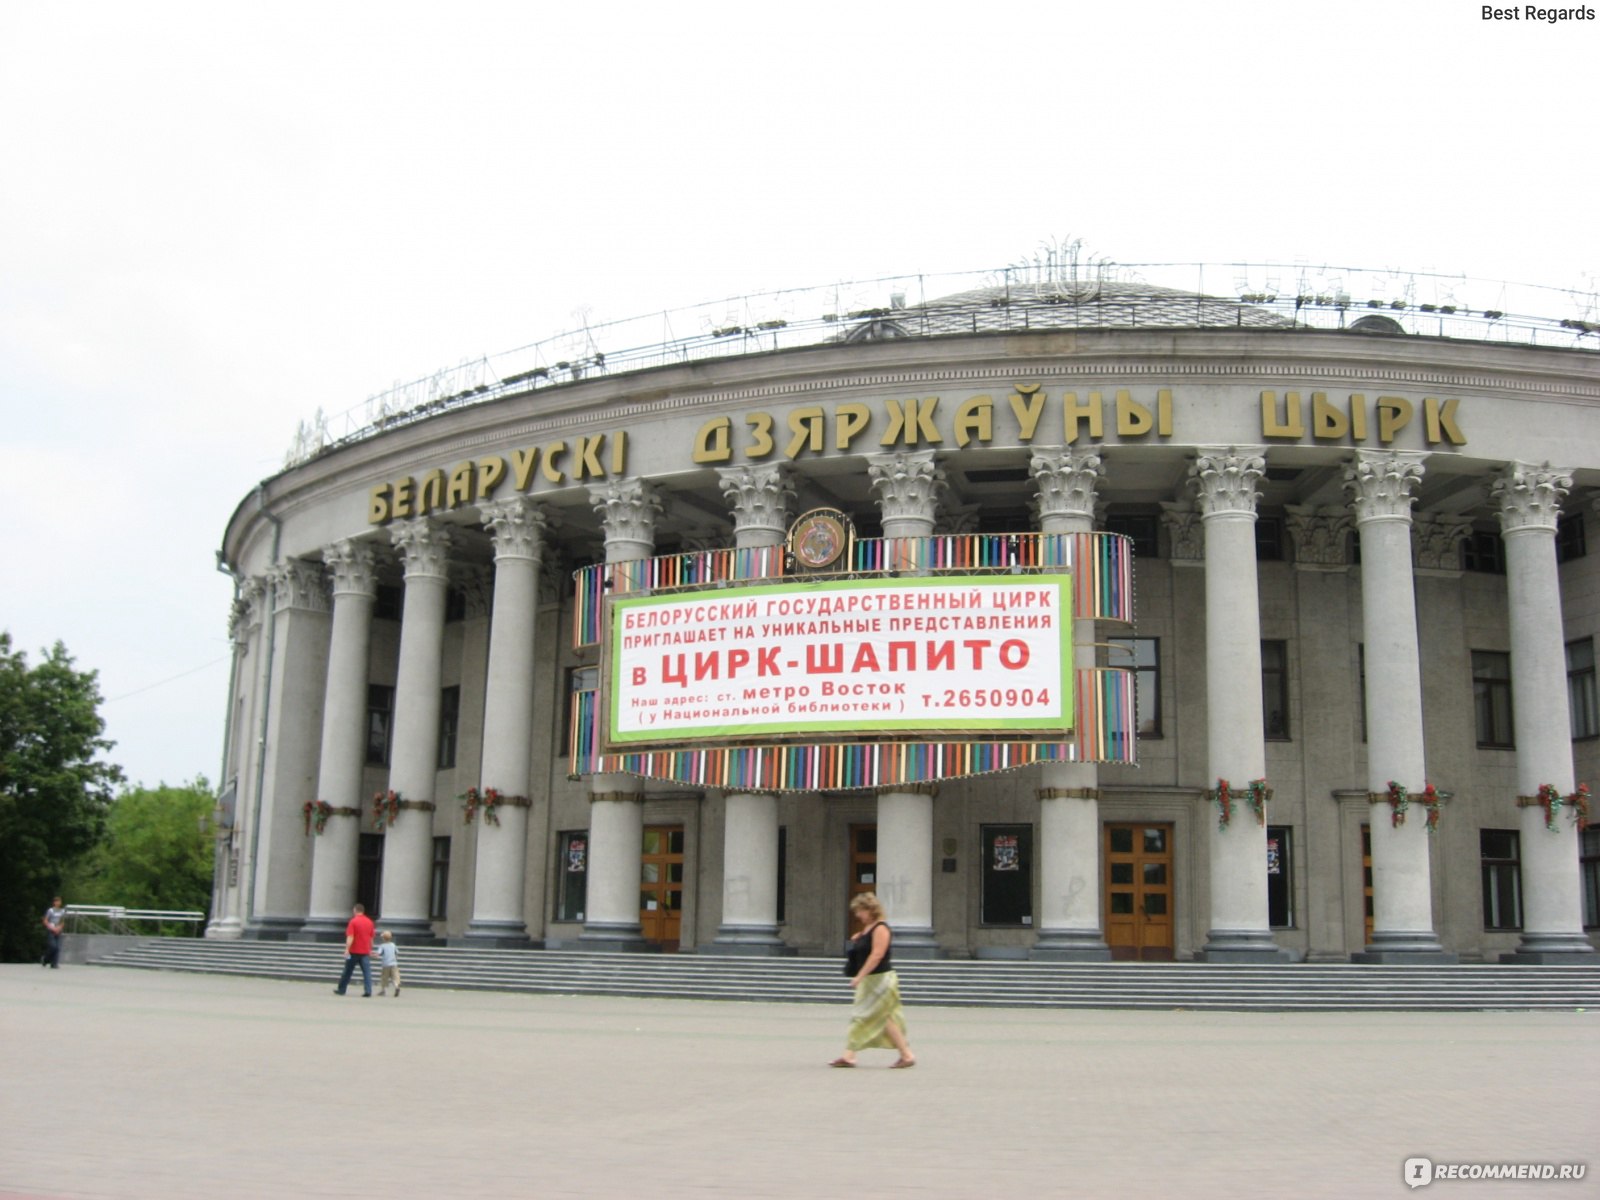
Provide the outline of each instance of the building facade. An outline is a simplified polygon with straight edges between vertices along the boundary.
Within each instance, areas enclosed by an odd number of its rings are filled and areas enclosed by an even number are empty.
[[[1588,347],[1355,327],[1310,327],[1272,306],[1120,284],[1093,294],[1016,286],[836,316],[812,343],[633,366],[598,354],[379,421],[260,484],[230,519],[221,557],[238,582],[212,937],[337,937],[358,898],[400,937],[483,945],[762,954],[836,952],[854,891],[879,890],[906,953],[1054,958],[1574,962],[1593,952],[1600,853],[1580,783],[1600,766],[1595,641],[1600,634],[1600,558],[1585,547],[1600,479],[1600,358]],[[1028,577],[1038,547],[1072,544],[1079,572],[1097,554],[1122,555],[1135,598],[1128,609],[1078,607],[1068,655],[1079,679],[1135,683],[1126,712],[1088,707],[1058,743],[951,740],[924,762],[904,732],[856,730],[848,767],[799,769],[795,736],[769,738],[772,770],[739,777],[726,737],[630,755],[604,744],[605,616],[622,595],[729,595],[796,576],[803,518],[829,513],[864,549],[836,578]]]

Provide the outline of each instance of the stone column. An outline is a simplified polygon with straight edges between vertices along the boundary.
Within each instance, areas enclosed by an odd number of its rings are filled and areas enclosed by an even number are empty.
[[[643,784],[637,777],[619,774],[597,774],[591,777],[589,861],[584,929],[579,939],[583,949],[602,951],[641,951],[655,948],[642,937],[640,921],[640,863],[643,841]],[[605,562],[613,564],[649,557],[653,549],[655,522],[662,504],[651,482],[631,479],[590,486],[591,503],[600,514],[605,534]]]
[[[482,808],[478,817],[473,914],[465,936],[482,944],[513,947],[529,945],[523,905],[530,810],[535,635],[539,576],[548,518],[542,509],[524,496],[480,505],[481,520],[491,533],[495,544],[495,567],[488,656],[480,790],[494,789],[501,795],[492,820]]]
[[[267,572],[273,613],[264,665],[268,675],[267,724],[262,753],[258,806],[252,820],[252,906],[247,935],[280,941],[305,922],[310,876],[310,852],[303,839],[303,803],[312,798],[318,761],[324,684],[327,664],[329,608],[322,568],[317,564],[289,558]]]
[[[1211,928],[1199,957],[1207,962],[1274,963],[1289,960],[1272,939],[1268,918],[1265,827],[1245,801],[1248,782],[1266,776],[1261,684],[1259,600],[1255,549],[1256,485],[1266,467],[1259,448],[1201,447],[1191,470],[1204,528],[1205,557],[1208,789],[1226,779],[1233,789],[1232,820],[1220,827],[1217,808],[1208,802]]]
[[[722,921],[714,942],[700,948],[704,954],[779,955],[795,953],[779,938],[777,921],[778,805],[775,793],[730,793],[725,797]],[[719,469],[720,486],[733,511],[735,548],[755,548],[782,545],[787,527],[787,510],[794,491],[786,463]]]
[[[934,786],[907,784],[881,790],[878,794],[877,891],[895,931],[895,954],[905,958],[930,958],[938,954],[932,919]],[[944,481],[932,450],[878,455],[868,457],[869,482],[879,499],[884,539],[924,539],[933,533],[938,492]],[[894,549],[892,561],[908,574],[920,573],[923,559],[915,542]]]
[[[448,554],[454,539],[450,529],[427,517],[392,523],[389,535],[404,558],[404,600],[399,651],[389,789],[399,795],[399,812],[385,832],[380,912],[383,924],[400,940],[425,941],[434,937],[429,911],[442,674],[442,647],[448,587]]]
[[[218,813],[218,849],[215,858],[215,906],[205,936],[228,940],[239,939],[243,933],[242,860],[254,794],[253,756],[255,744],[254,708],[262,686],[261,656],[265,587],[261,577],[240,579],[228,626],[233,647],[234,688],[231,697],[234,709],[228,714],[231,730],[222,786],[233,788],[232,808]]]
[[[332,624],[322,726],[322,746],[315,800],[329,806],[320,834],[312,827],[312,873],[308,918],[299,935],[311,940],[341,940],[356,898],[360,820],[364,802],[362,780],[366,751],[367,692],[371,623],[376,591],[375,554],[372,545],[345,539],[326,548],[322,557],[333,578]]]
[[[1505,550],[1509,605],[1513,716],[1516,750],[1523,903],[1523,935],[1515,953],[1501,955],[1500,961],[1522,964],[1591,964],[1597,957],[1583,930],[1579,843],[1575,813],[1564,805],[1552,811],[1554,829],[1548,828],[1540,787],[1552,787],[1563,800],[1575,791],[1565,653],[1555,537],[1561,502],[1572,486],[1570,471],[1514,463],[1506,465],[1491,486],[1491,500],[1498,508]]]
[[[1349,777],[1360,741],[1359,714],[1349,702],[1358,675],[1351,650],[1357,613],[1344,580],[1351,570],[1348,542],[1354,519],[1347,505],[1325,506],[1288,506],[1286,525],[1294,544],[1294,617],[1301,634],[1298,645],[1302,711],[1315,715],[1315,729],[1308,728],[1300,742],[1304,777],[1332,780]],[[1307,931],[1307,962],[1347,961],[1351,948],[1347,943],[1344,891],[1337,870],[1309,873],[1299,923]],[[1337,847],[1341,842],[1342,803],[1312,804],[1307,796],[1303,826],[1294,833],[1304,847]]]
[[[1030,958],[1057,961],[1108,961],[1111,956],[1101,927],[1100,824],[1098,813],[1098,765],[1093,763],[1046,763],[1041,766],[1039,821],[1040,868],[1038,938],[1029,953]],[[1037,484],[1040,528],[1044,534],[1075,534],[1092,532],[1097,483],[1106,473],[1098,452],[1042,447],[1032,455],[1030,471]],[[1094,668],[1095,622],[1078,618],[1073,633],[1075,668]]]
[[[1423,453],[1362,450],[1345,470],[1345,486],[1352,496],[1361,550],[1362,611],[1368,751],[1367,755],[1374,912],[1373,940],[1365,952],[1351,956],[1356,962],[1447,962],[1457,957],[1445,954],[1434,932],[1431,905],[1430,844],[1425,811],[1418,807],[1405,823],[1395,826],[1395,810],[1387,801],[1391,781],[1418,795],[1426,785],[1421,678],[1412,560],[1411,513],[1414,488],[1423,475]]]

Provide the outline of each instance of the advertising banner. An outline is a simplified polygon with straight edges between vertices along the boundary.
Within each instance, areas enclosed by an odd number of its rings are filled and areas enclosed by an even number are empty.
[[[720,740],[789,740],[817,735],[861,737],[887,732],[909,736],[1058,736],[1072,729],[1071,576],[1051,575],[839,580],[726,588],[687,595],[618,597],[609,604],[605,655],[605,740],[609,748]]]

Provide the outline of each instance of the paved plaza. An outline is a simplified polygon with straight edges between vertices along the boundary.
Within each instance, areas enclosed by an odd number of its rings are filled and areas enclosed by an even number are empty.
[[[398,999],[331,995],[340,956],[331,950],[327,985],[89,967],[0,966],[0,1200],[106,1197],[1028,1197],[1402,1197],[1404,1161],[1588,1163],[1583,1182],[1438,1181],[1423,1197],[1588,1196],[1600,1193],[1600,1013],[1262,1014],[925,1008],[906,996],[917,1069],[889,1072],[890,1052],[867,1051],[858,1070],[828,1070],[848,1020],[844,979],[838,1007],[567,997],[409,989]]]

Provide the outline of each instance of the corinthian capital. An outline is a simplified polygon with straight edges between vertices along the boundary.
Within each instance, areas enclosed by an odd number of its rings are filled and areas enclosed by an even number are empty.
[[[391,540],[403,556],[406,579],[429,576],[448,579],[448,558],[454,535],[450,529],[429,518],[423,517],[392,523],[389,528]]]
[[[1433,513],[1418,513],[1413,515],[1413,535],[1415,562],[1420,569],[1460,571],[1460,544],[1471,532],[1471,523],[1468,519]]]
[[[771,545],[781,541],[787,528],[787,509],[795,493],[788,464],[766,464],[757,466],[740,466],[718,469],[720,487],[734,515],[735,542],[753,544],[756,537]]]
[[[600,514],[605,535],[607,561],[624,561],[648,556],[653,548],[656,517],[663,507],[655,485],[646,480],[624,479],[589,486],[589,494],[593,507]]]
[[[274,612],[280,612],[291,609],[314,611],[328,611],[329,605],[325,573],[320,565],[297,559],[289,559],[267,570],[266,577],[274,592]]]
[[[1162,501],[1161,521],[1168,533],[1170,548],[1170,558],[1174,561],[1202,562],[1204,557],[1204,532],[1200,514],[1190,504],[1166,501]]]
[[[1094,451],[1051,447],[1037,449],[1030,459],[1030,472],[1037,485],[1039,518],[1042,527],[1049,531],[1054,519],[1077,518],[1092,522],[1095,510],[1097,484],[1106,475],[1101,456]]]
[[[323,560],[332,575],[334,595],[351,594],[372,597],[376,595],[376,551],[370,543],[346,539],[324,548]]]
[[[238,592],[230,614],[230,630],[236,643],[242,644],[247,641],[251,631],[262,625],[266,592],[264,577],[255,576],[244,579],[239,583]]]
[[[1353,460],[1344,469],[1345,490],[1351,495],[1358,526],[1373,521],[1410,521],[1415,489],[1424,474],[1424,453],[1405,451],[1376,451],[1358,450]]]
[[[939,490],[944,481],[943,471],[937,464],[934,450],[868,456],[869,481],[879,500],[882,519],[888,521],[907,519],[925,521],[931,524],[935,517]]]
[[[512,559],[541,560],[546,536],[551,524],[548,511],[523,495],[508,499],[480,504],[479,510],[482,523],[490,531],[495,547],[495,560]]]
[[[1345,566],[1347,561],[1346,537],[1353,521],[1348,510],[1339,506],[1320,508],[1305,506],[1288,506],[1287,527],[1294,541],[1296,564],[1311,566]]]
[[[1497,506],[1503,535],[1528,528],[1555,531],[1562,501],[1573,485],[1570,471],[1552,468],[1547,462],[1541,466],[1518,463],[1507,463],[1490,486],[1490,501]]]
[[[1196,493],[1202,518],[1232,514],[1255,514],[1258,496],[1256,485],[1265,471],[1264,455],[1252,448],[1226,447],[1201,447],[1190,469],[1189,476]]]

